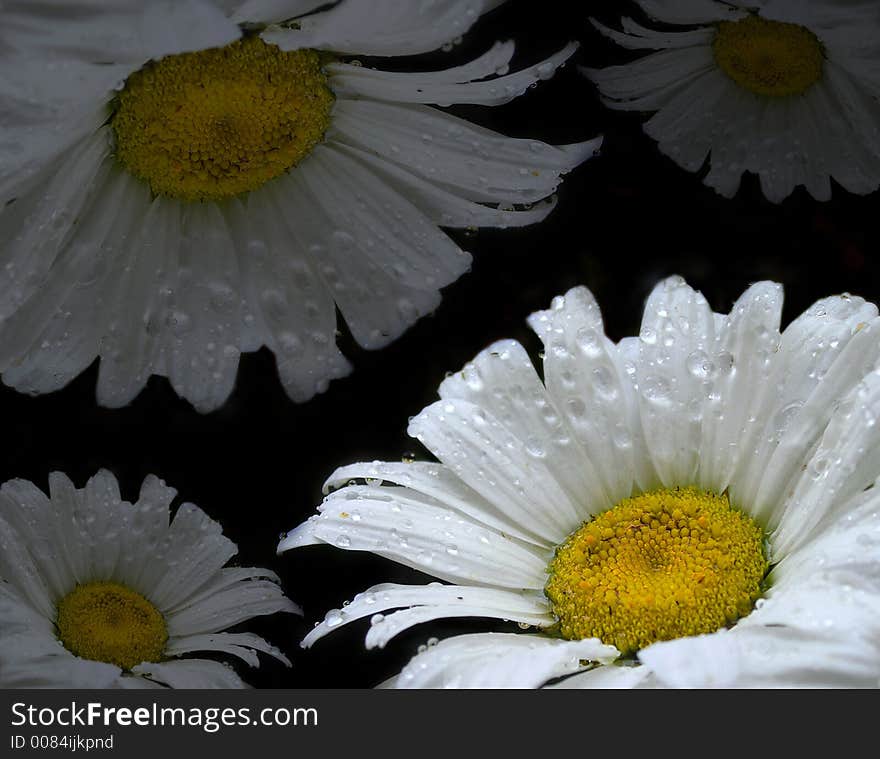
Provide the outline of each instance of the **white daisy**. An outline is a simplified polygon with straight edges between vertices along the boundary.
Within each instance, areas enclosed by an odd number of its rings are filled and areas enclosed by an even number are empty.
[[[236,554],[236,545],[223,535],[221,527],[193,504],[181,504],[169,525],[169,505],[177,492],[152,475],[144,481],[137,503],[123,502],[114,476],[103,470],[78,490],[63,473],[51,474],[49,498],[29,481],[15,480],[3,484],[0,493],[0,688],[100,688],[238,688],[246,686],[231,667],[217,661],[189,657],[195,650],[235,656],[256,667],[260,651],[289,664],[285,656],[255,633],[222,631],[257,616],[282,612],[301,612],[280,590],[277,577],[266,569],[223,566]]]
[[[855,296],[832,297],[818,302],[780,333],[781,287],[764,281],[746,290],[728,315],[713,313],[705,299],[677,277],[660,283],[647,301],[640,336],[614,343],[604,336],[600,310],[588,290],[576,287],[529,321],[544,343],[543,383],[519,342],[498,342],[440,385],[440,399],[412,419],[409,429],[441,462],[358,463],[331,474],[321,511],[284,538],[278,550],[319,543],[372,552],[436,576],[450,584],[382,585],[368,589],[341,610],[332,611],[302,642],[307,647],[339,625],[371,616],[367,647],[381,646],[410,626],[444,617],[490,617],[538,628],[538,634],[501,633],[454,636],[420,653],[391,684],[399,686],[537,686],[595,663],[567,686],[779,686],[880,684],[880,443],[880,323],[875,306]]]
[[[460,35],[499,0],[346,0],[315,13],[324,0],[113,0],[9,1],[0,10],[0,209],[0,367],[4,382],[26,393],[46,393],[62,387],[101,356],[97,396],[103,406],[123,406],[138,394],[151,374],[166,375],[177,392],[204,412],[218,407],[231,393],[241,352],[267,346],[275,353],[282,382],[291,399],[305,401],[351,369],[335,342],[337,305],[359,345],[372,350],[388,343],[440,303],[440,290],[468,270],[470,259],[439,227],[508,227],[535,223],[549,214],[561,175],[595,154],[599,140],[558,147],[527,139],[509,139],[428,105],[499,104],[512,100],[562,65],[575,52],[575,43],[530,68],[508,74],[514,43],[499,43],[471,63],[440,71],[404,73],[375,70],[343,55],[399,56],[431,51]]]
[[[622,19],[622,33],[593,22],[606,35],[626,49],[657,51],[628,64],[588,72],[611,108],[657,113],[643,126],[663,152],[688,171],[698,172],[710,157],[705,183],[727,198],[737,194],[743,172],[758,174],[765,197],[779,203],[802,184],[818,201],[831,199],[831,177],[852,193],[867,194],[880,186],[880,143],[877,126],[880,116],[880,8],[874,0],[741,0],[635,0],[648,15],[665,26],[650,29],[629,18]]]

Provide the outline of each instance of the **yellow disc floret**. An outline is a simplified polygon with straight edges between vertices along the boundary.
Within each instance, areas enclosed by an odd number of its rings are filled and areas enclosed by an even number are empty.
[[[737,21],[720,22],[713,44],[713,51],[719,67],[739,85],[761,96],[784,97],[802,94],[822,78],[824,63],[824,47],[818,37],[805,26],[764,19],[753,14]]]
[[[761,584],[769,564],[764,556],[762,530],[746,515],[730,506],[727,496],[690,488],[657,490],[624,500],[574,532],[558,549],[549,569],[550,577],[545,589],[559,622],[559,634],[570,640],[596,637],[628,655],[654,642],[716,631],[748,613],[761,593]]]
[[[113,582],[95,582],[78,586],[59,602],[56,624],[59,637],[64,646],[75,655],[88,659],[114,664],[124,669],[130,669],[142,662],[156,662],[162,659],[168,637],[164,617],[146,598],[124,586]]]
[[[129,77],[119,95],[111,122],[115,133],[117,158],[129,172],[149,183],[153,192],[189,201],[219,200],[252,191],[296,165],[320,142],[329,124],[333,98],[317,52],[308,49],[285,52],[253,35],[222,48],[169,56],[149,64]]]

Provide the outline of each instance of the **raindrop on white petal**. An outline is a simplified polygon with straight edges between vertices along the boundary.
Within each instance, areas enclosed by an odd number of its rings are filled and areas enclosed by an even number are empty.
[[[645,399],[656,405],[669,405],[671,396],[671,388],[668,381],[664,378],[660,377],[650,377],[645,380],[642,387],[642,394]]]
[[[715,374],[716,368],[707,354],[702,350],[694,350],[688,357],[686,361],[687,370],[694,377],[701,380],[709,380]]]

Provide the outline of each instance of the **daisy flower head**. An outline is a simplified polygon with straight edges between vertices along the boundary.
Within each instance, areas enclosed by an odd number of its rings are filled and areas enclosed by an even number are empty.
[[[320,511],[284,538],[279,550],[320,543],[376,553],[445,581],[426,585],[385,584],[368,589],[340,610],[332,610],[302,642],[307,646],[341,625],[369,616],[366,647],[379,647],[413,625],[446,617],[483,617],[516,622],[534,630],[453,636],[419,653],[390,684],[400,687],[537,687],[558,680],[571,687],[690,686],[752,687],[880,684],[880,441],[880,323],[875,306],[851,295],[822,299],[781,331],[782,288],[767,281],[750,286],[727,314],[713,313],[705,298],[677,277],[661,282],[648,298],[639,335],[615,343],[605,336],[600,309],[588,289],[577,287],[528,320],[544,344],[542,380],[522,344],[510,340],[494,344],[439,386],[440,399],[411,420],[408,432],[428,448],[439,462],[357,463],[332,473]]]
[[[337,306],[359,346],[380,349],[440,303],[440,290],[469,269],[470,257],[440,228],[511,227],[539,222],[550,212],[561,175],[595,154],[599,140],[557,147],[533,140],[507,138],[434,107],[461,104],[502,105],[553,74],[577,48],[573,43],[529,68],[510,71],[514,43],[501,41],[475,60],[442,71],[390,72],[362,64],[354,55],[390,58],[433,51],[461,35],[498,0],[340,0],[177,0],[49,1],[10,0],[0,12],[0,96],[4,127],[0,145],[0,364],[4,383],[35,395],[61,388],[100,356],[97,398],[111,408],[130,403],[153,374],[167,376],[176,392],[204,412],[220,406],[233,388],[240,354],[266,346],[275,353],[280,379],[292,400],[305,401],[351,369],[336,344]]]
[[[622,18],[622,32],[592,21],[602,33],[623,48],[644,53],[632,63],[587,71],[610,108],[654,114],[644,125],[645,132],[659,143],[659,149],[687,171],[699,172],[709,160],[704,182],[726,198],[737,194],[744,171],[758,175],[764,196],[778,204],[801,185],[817,200],[830,200],[833,179],[851,193],[868,194],[880,187],[880,145],[877,128],[880,110],[880,8],[870,0],[635,0],[651,21],[648,27],[631,18]]]
[[[78,490],[64,474],[52,473],[48,497],[29,481],[13,480],[0,487],[0,686],[4,688],[247,688],[232,668],[221,661],[190,657],[197,651],[238,657],[252,666],[259,666],[258,651],[290,664],[283,654],[256,634],[224,631],[256,616],[300,610],[284,596],[273,573],[265,569],[225,566],[238,549],[223,533],[221,526],[192,504],[182,503],[171,521],[169,507],[176,493],[155,476],[147,477],[134,504],[122,500],[116,480],[108,471],[101,471]]]

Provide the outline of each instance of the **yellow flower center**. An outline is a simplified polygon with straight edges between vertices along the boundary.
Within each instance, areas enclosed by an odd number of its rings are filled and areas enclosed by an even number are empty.
[[[318,52],[310,50],[283,52],[276,46],[267,44],[255,35],[220,48],[169,56],[132,74],[119,94],[112,120],[118,160],[132,174],[147,181],[154,193],[188,201],[219,200],[252,191],[296,165],[311,152],[328,128],[333,100]]]
[[[714,55],[720,68],[739,85],[759,95],[774,97],[783,97],[802,94],[822,78],[824,63],[824,48],[818,37],[807,28],[799,25],[764,19],[758,16],[750,15],[740,20],[720,23],[713,44]]]
[[[595,637],[618,648],[622,654],[630,654],[657,641],[713,632],[748,614],[761,592],[761,584],[768,567],[763,548],[763,531],[746,515],[730,506],[727,496],[690,488],[657,490],[624,500],[575,531],[557,550],[545,590],[559,621],[559,632],[565,639],[574,640]]]
[[[146,598],[124,586],[113,582],[95,582],[78,586],[59,602],[56,624],[60,640],[69,651],[82,658],[114,664],[127,670],[143,662],[157,662],[162,659],[168,637],[165,621],[162,615]]]

